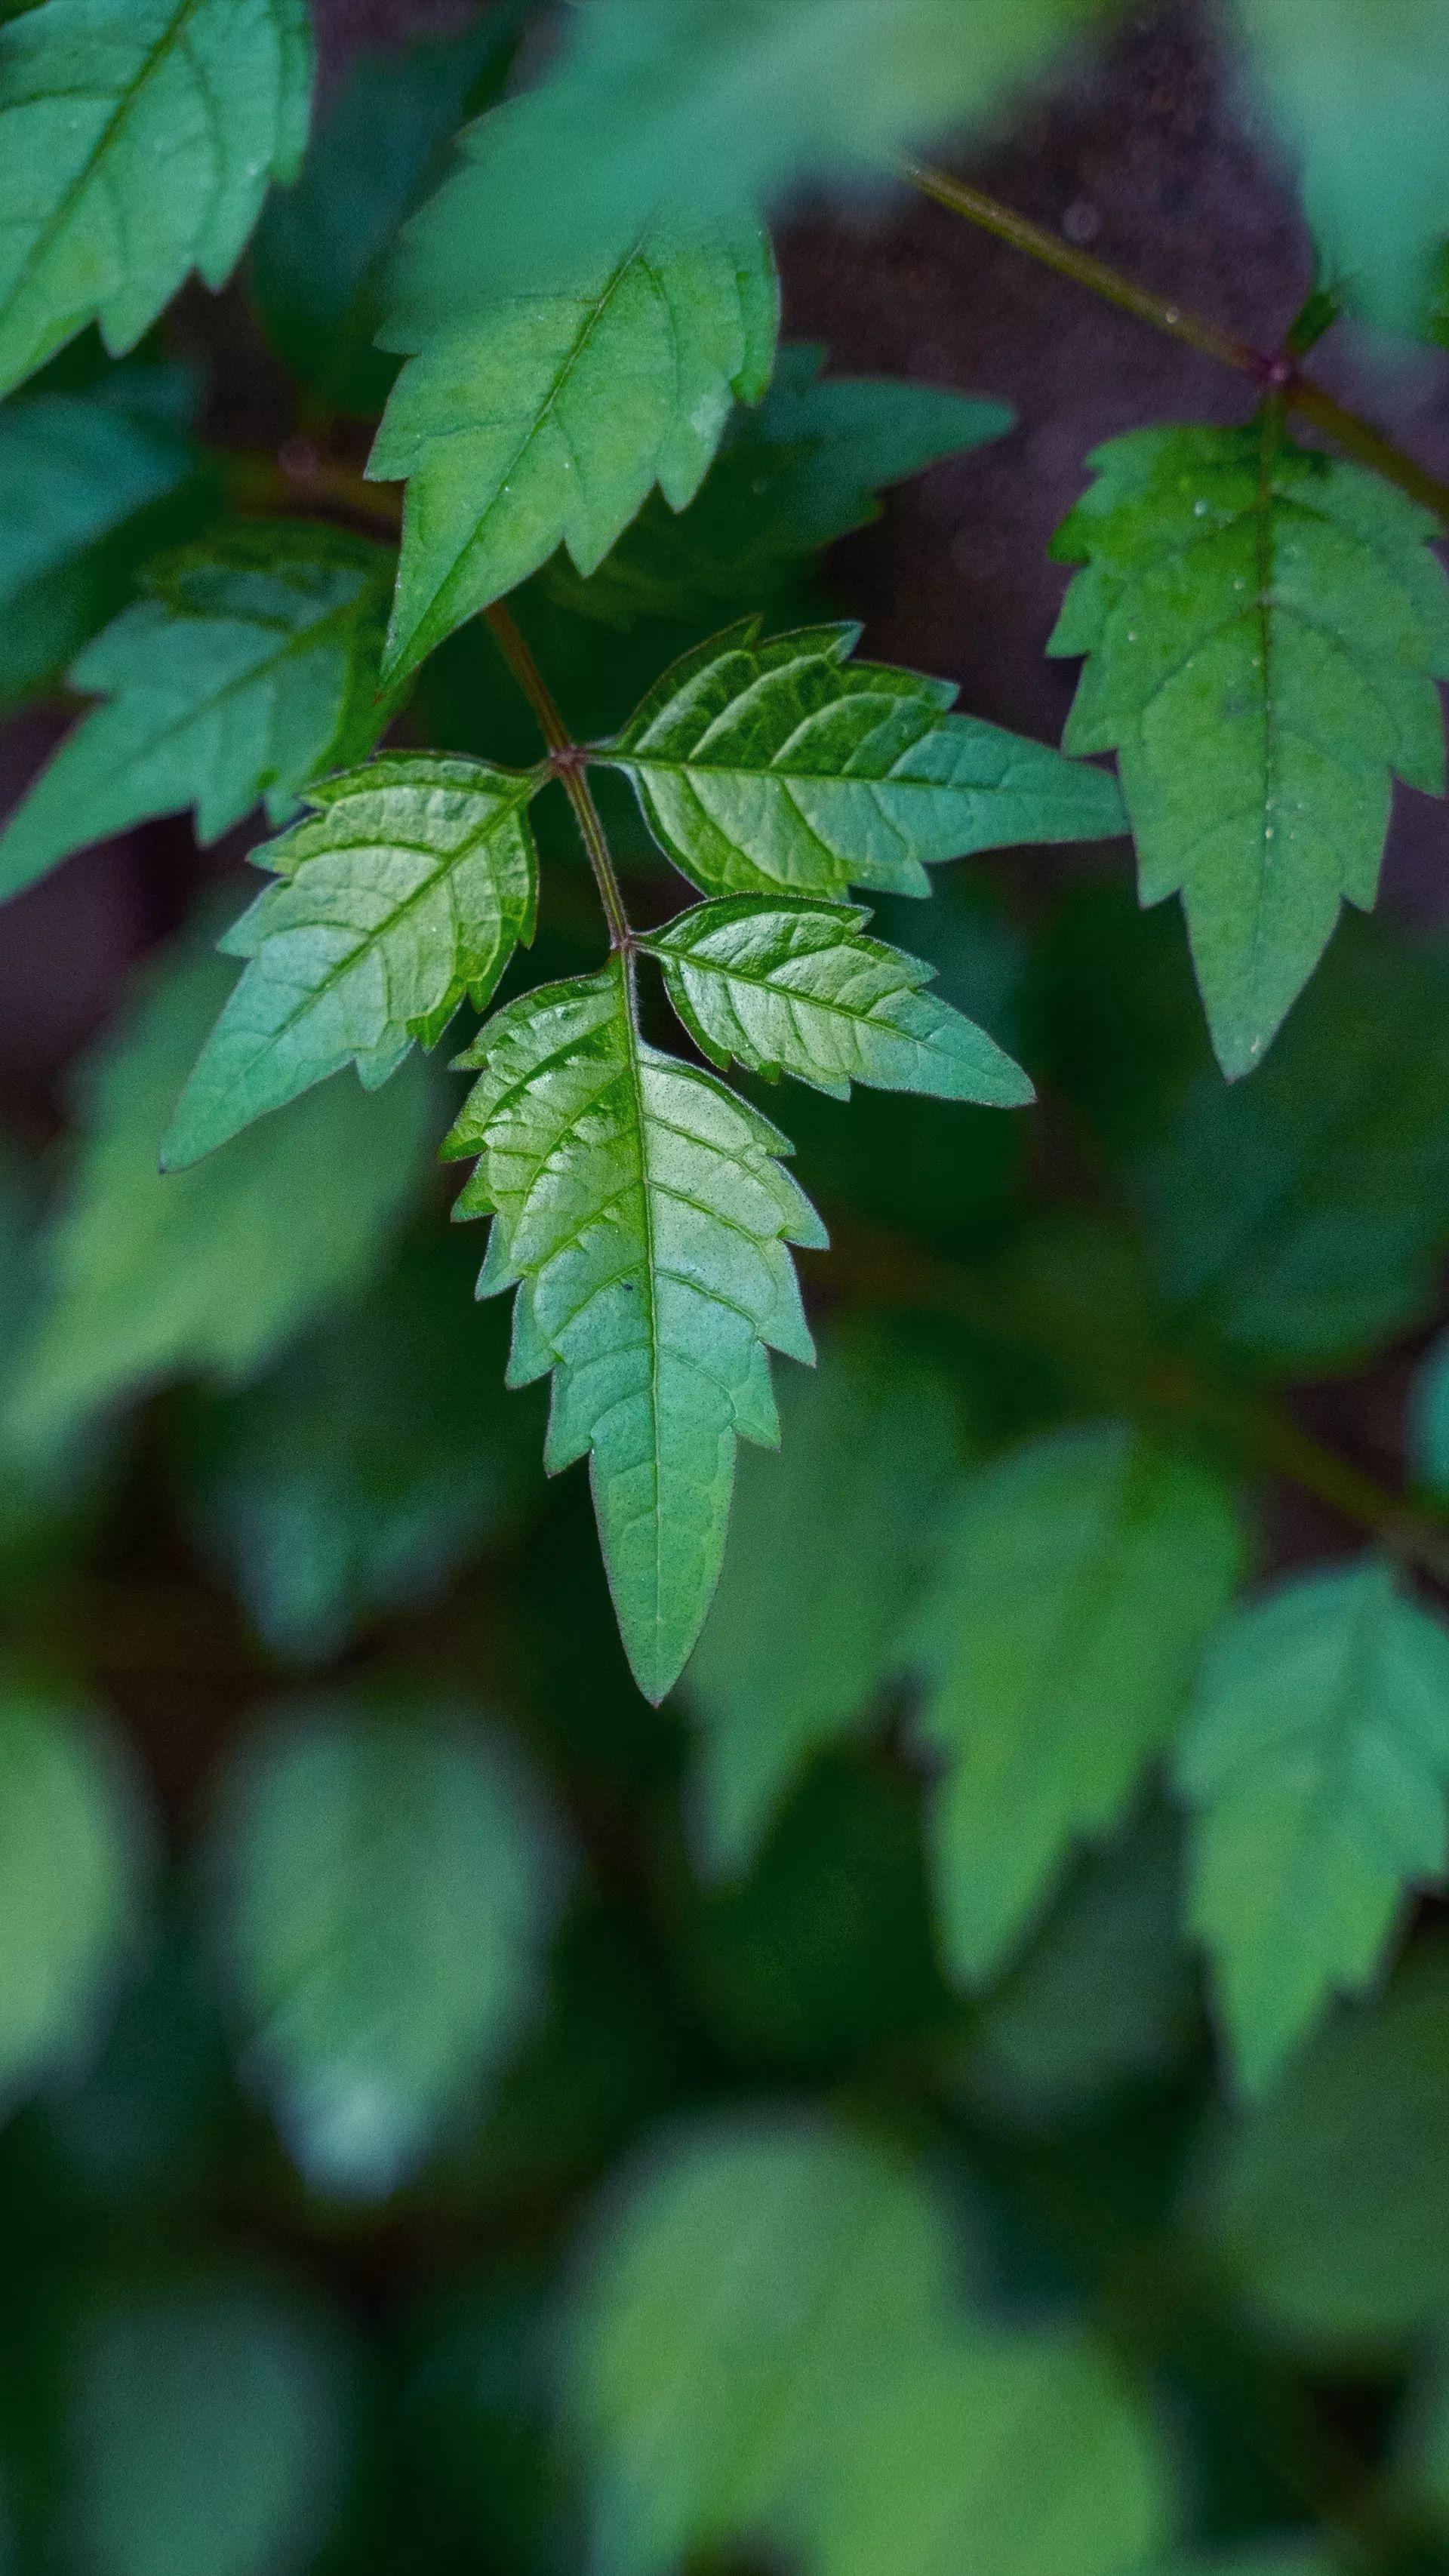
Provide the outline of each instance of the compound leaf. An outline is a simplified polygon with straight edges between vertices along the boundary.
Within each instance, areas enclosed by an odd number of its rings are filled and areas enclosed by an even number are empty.
[[[625,1647],[641,1690],[658,1701],[690,1653],[718,1577],[730,1502],[736,1435],[772,1446],[778,1435],[766,1347],[813,1358],[787,1243],[822,1244],[820,1222],[778,1159],[789,1145],[771,1125],[712,1077],[656,1051],[637,1035],[621,959],[598,975],[540,989],[505,1007],[460,1061],[481,1073],[443,1150],[479,1160],[458,1201],[459,1215],[495,1215],[480,1294],[517,1284],[512,1382],[555,1373],[546,1463],[552,1472],[587,1453],[606,1564]]]
[[[304,2175],[323,2189],[367,2197],[391,2191],[419,2165],[444,2125],[503,2061],[538,2002],[542,1949],[556,1913],[561,1877],[552,1833],[529,1786],[483,1731],[443,1715],[367,1714],[327,1701],[283,1723],[246,1749],[229,1785],[216,1867],[222,1900],[219,1932],[248,2034],[246,2062]]]
[[[1109,836],[1123,827],[1118,791],[1110,776],[981,720],[950,713],[955,685],[907,671],[848,659],[861,631],[850,623],[814,627],[762,641],[752,619],[689,652],[665,673],[621,731],[596,754],[630,776],[650,828],[681,871],[707,895],[762,891],[843,897],[853,884],[916,895],[929,892],[926,864],[1009,843]]]
[[[194,806],[199,838],[211,842],[263,798],[276,822],[292,811],[297,791],[320,771],[360,756],[380,733],[388,711],[377,698],[381,631],[391,559],[384,548],[326,526],[260,522],[238,524],[147,566],[143,596],[86,648],[68,674],[74,687],[107,697],[75,726],[0,835],[0,896],[14,894],[77,849],[159,814]]]
[[[1230,1079],[1255,1066],[1324,951],[1343,901],[1372,908],[1389,814],[1391,772],[1429,793],[1445,789],[1444,727],[1435,677],[1449,675],[1449,587],[1426,542],[1440,532],[1431,516],[1362,468],[1292,445],[1271,417],[1244,429],[1146,429],[1095,451],[1098,480],[1057,533],[1053,553],[1089,567],[1071,586],[1050,650],[1088,656],[1064,739],[1074,752],[1116,751],[1138,851],[1142,902],[1180,892],[1216,1053]]]
[[[255,221],[270,178],[294,176],[304,148],[310,103],[311,47],[305,0],[48,0],[0,26],[0,390],[15,386],[93,319],[112,355],[132,348],[194,267],[213,289],[225,282]]]
[[[412,330],[404,318],[390,326],[385,339],[410,357],[389,401],[367,471],[378,479],[407,479],[403,548],[385,663],[390,676],[410,671],[462,622],[517,585],[563,545],[580,573],[592,573],[656,483],[676,510],[693,498],[714,454],[735,397],[758,399],[774,361],[778,293],[768,237],[752,219],[706,233],[664,221],[591,254],[571,276],[504,297],[466,324]]]
[[[119,1744],[99,1732],[90,1717],[14,1686],[0,1690],[0,2101],[8,2108],[53,2072],[82,2059],[135,1945],[141,1853],[138,1802]]]
[[[157,1158],[177,1094],[224,997],[226,971],[214,958],[181,953],[146,971],[134,1001],[82,1076],[79,1099],[82,1134],[77,1168],[42,1255],[44,1296],[35,1330],[19,1356],[7,1417],[15,1438],[45,1442],[124,1395],[181,1372],[244,1380],[320,1310],[356,1290],[382,1263],[423,1182],[435,1094],[423,1066],[413,1065],[379,1095],[338,1083],[309,1094],[193,1172],[162,1177]]]
[[[1191,1919],[1211,1958],[1221,2009],[1243,2085],[1255,2091],[1270,2080],[1334,1993],[1366,1987],[1378,1971],[1407,1889],[1439,1880],[1449,1863],[1449,1625],[1399,1592],[1390,1566],[1371,1560],[1349,1569],[1296,1578],[1236,1616],[1215,1642],[1201,1675],[1175,1767],[1182,1792],[1196,1810]]]
[[[935,1523],[959,1459],[956,1391],[935,1369],[890,1337],[836,1334],[823,1341],[818,1370],[789,1379],[781,1394],[782,1450],[745,1454],[719,1591],[689,1670],[688,1695],[700,1731],[693,1800],[697,1837],[712,1873],[737,1876],[749,1866],[783,1794],[811,1754],[860,1722],[903,1661],[904,1636]]]
[[[877,1087],[1000,1106],[1021,1106],[1035,1097],[1027,1076],[979,1026],[926,990],[935,969],[862,932],[871,915],[863,908],[744,896],[688,909],[645,943],[661,964],[672,1003],[702,1051],[723,1068],[732,1058],[772,1081],[787,1072],[835,1098],[847,1098],[852,1079]]]
[[[352,1062],[369,1090],[390,1076],[415,1041],[434,1045],[465,998],[482,1011],[518,942],[532,940],[536,908],[536,859],[526,814],[537,780],[466,758],[422,753],[389,755],[307,789],[314,813],[251,856],[279,876],[219,942],[224,953],[249,960],[187,1084],[162,1153],[166,1169],[188,1166],[249,1124]]]
[[[1094,1425],[1050,1433],[978,1471],[965,1491],[919,1623],[918,1652],[927,1682],[918,1727],[946,1765],[931,1816],[931,1841],[947,1956],[964,1981],[979,1982],[991,1973],[1036,1913],[1074,1840],[1116,1823],[1151,1757],[1171,1739],[1205,1640],[1230,1601],[1240,1570],[1241,1538],[1231,1496],[1213,1475],[1149,1445],[1120,1425]]]

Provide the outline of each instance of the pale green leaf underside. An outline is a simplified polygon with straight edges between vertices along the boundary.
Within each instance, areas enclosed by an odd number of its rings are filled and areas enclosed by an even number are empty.
[[[525,1782],[492,1742],[464,1720],[369,1717],[343,1702],[324,1702],[252,1747],[230,1784],[218,1857],[226,1954],[248,2036],[246,2065],[303,2173],[327,2191],[366,2197],[389,2191],[415,2169],[445,2123],[501,2063],[538,2000],[542,1944],[555,1912],[560,1879],[552,1835]]]
[[[958,1399],[951,1382],[893,1337],[836,1332],[823,1340],[816,1372],[789,1372],[780,1394],[782,1437],[779,1454],[750,1450],[742,1458],[721,1583],[690,1667],[687,1692],[700,1737],[691,1798],[696,1841],[710,1873],[737,1877],[747,1869],[784,1795],[813,1752],[867,1719],[889,1679],[901,1669],[905,1634],[937,1515],[959,1461]]]
[[[980,720],[950,713],[953,684],[848,658],[860,630],[847,624],[801,630],[761,643],[753,620],[684,656],[655,686],[620,733],[597,753],[631,777],[650,827],[681,871],[707,895],[762,891],[843,897],[853,885],[918,895],[928,892],[927,864],[1013,843],[1109,836],[1123,827],[1120,799],[1112,777]]]
[[[948,1958],[963,1980],[977,1983],[995,1969],[1042,1904],[1074,1839],[1107,1830],[1122,1813],[1151,1757],[1168,1742],[1178,1722],[1200,1650],[1230,1600],[1240,1570],[1241,1540],[1231,1497],[1215,1478],[1110,1424],[1051,1433],[980,1471],[968,1486],[920,1624],[920,1657],[926,1679],[919,1729],[949,1767],[935,1794],[929,1837]]]
[[[532,939],[536,904],[536,862],[526,814],[535,781],[470,759],[424,753],[388,755],[307,791],[317,812],[251,856],[283,880],[265,891],[220,943],[224,952],[249,961],[186,1087],[164,1149],[167,1169],[190,1164],[252,1121],[353,1062],[368,1089],[387,1079],[415,1041],[434,1044],[465,997],[482,1011],[518,942]]]
[[[133,347],[194,267],[213,289],[228,277],[259,212],[269,180],[295,174],[305,141],[310,99],[311,47],[305,0],[46,0],[0,27],[0,394],[20,381],[93,320],[112,355]]]
[[[106,699],[77,722],[0,836],[0,897],[20,891],[74,851],[159,814],[194,807],[199,838],[212,841],[265,797],[278,821],[292,810],[297,792],[318,772],[368,749],[388,713],[376,694],[389,557],[383,548],[325,526],[243,523],[148,566],[145,596],[83,651],[69,673],[72,685]]]
[[[1333,1994],[1364,1988],[1377,1973],[1407,1890],[1440,1880],[1449,1861],[1449,1627],[1397,1591],[1391,1569],[1372,1560],[1348,1570],[1300,1577],[1237,1616],[1217,1643],[1204,1670],[1176,1767],[1181,1788],[1197,1810],[1191,1920],[1209,1950],[1225,2023],[1244,2085],[1256,2090],[1269,2080]]]
[[[1427,544],[1437,522],[1373,475],[1253,428],[1135,431],[1094,453],[1098,480],[1061,528],[1053,552],[1089,566],[1072,584],[1050,650],[1088,656],[1065,739],[1077,753],[1117,749],[1145,904],[1180,892],[1216,1052],[1230,1077],[1255,1065],[1323,952],[1344,899],[1366,910],[1375,901],[1394,773],[1426,792],[1444,791],[1444,726],[1435,677],[1449,675],[1449,587]]]
[[[482,1070],[444,1151],[479,1158],[457,1212],[496,1217],[479,1292],[517,1285],[513,1382],[555,1372],[546,1462],[553,1471],[588,1453],[603,1548],[621,1631],[640,1687],[656,1701],[670,1687],[694,1643],[718,1576],[730,1501],[736,1436],[772,1444],[778,1435],[766,1348],[812,1358],[788,1243],[821,1244],[820,1223],[779,1160],[787,1141],[712,1077],[658,1053],[636,1034],[618,959],[600,975],[542,989],[506,1006],[462,1061]]]
[[[7,1420],[18,1439],[46,1441],[126,1395],[183,1372],[241,1381],[315,1314],[354,1291],[382,1264],[423,1183],[436,1102],[424,1068],[415,1062],[377,1095],[340,1083],[319,1089],[229,1144],[196,1171],[164,1177],[158,1169],[160,1147],[176,1098],[227,992],[227,972],[218,960],[180,953],[153,967],[83,1081],[77,1166],[45,1249],[47,1298],[38,1330],[19,1352]]]
[[[407,479],[402,558],[387,653],[390,674],[412,669],[460,623],[514,587],[563,545],[580,573],[592,573],[657,482],[670,506],[681,509],[699,488],[737,396],[755,400],[767,382],[774,352],[779,302],[768,236],[751,220],[702,233],[661,221],[620,249],[593,254],[567,280],[502,297],[466,324],[414,332],[400,324],[384,336],[410,355],[388,404],[367,471],[377,479]]]
[[[704,1053],[723,1067],[731,1058],[772,1080],[786,1072],[837,1098],[848,1098],[851,1082],[997,1106],[1021,1106],[1035,1096],[1027,1076],[982,1029],[925,989],[935,970],[863,932],[870,915],[865,909],[745,896],[692,908],[646,943],[662,965],[671,1000]]]

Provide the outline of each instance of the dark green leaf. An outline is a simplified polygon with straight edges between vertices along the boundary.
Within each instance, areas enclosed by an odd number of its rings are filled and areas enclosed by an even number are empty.
[[[516,1411],[503,1395],[498,1337],[470,1299],[471,1278],[446,1244],[411,1249],[398,1271],[287,1354],[279,1367],[248,1391],[209,1399],[192,1417],[184,1501],[202,1542],[233,1583],[256,1627],[275,1653],[304,1659],[332,1656],[368,1620],[433,1598],[496,1529],[514,1497],[521,1469]]]
[[[321,771],[359,757],[376,740],[388,713],[378,697],[378,658],[391,557],[379,546],[334,529],[294,522],[240,523],[147,567],[144,596],[88,647],[68,674],[74,687],[107,697],[72,730],[0,836],[0,895],[15,894],[75,850],[153,816],[194,805],[199,838],[212,841],[264,798],[275,822],[294,810],[297,792]]]
[[[377,1089],[417,1042],[435,1045],[465,998],[483,1011],[518,941],[532,941],[536,912],[536,858],[526,812],[538,780],[465,759],[421,753],[389,755],[307,789],[306,800],[316,812],[250,856],[279,877],[219,942],[224,953],[249,960],[189,1079],[163,1150],[166,1169],[189,1166],[252,1122],[353,1063],[367,1089]]]
[[[310,100],[311,52],[305,0],[46,0],[0,28],[0,392],[14,386],[94,319],[112,355],[133,347],[194,267],[213,289],[225,282],[255,222],[269,179],[294,175],[304,148]]]
[[[967,1487],[920,1622],[919,1651],[927,1679],[919,1731],[946,1766],[933,1803],[932,1839],[947,1953],[959,1977],[977,1983],[992,1973],[1032,1919],[1076,1838],[1103,1832],[1119,1819],[1148,1762],[1171,1739],[1205,1640],[1230,1600],[1240,1573],[1242,1541],[1232,1496],[1216,1478],[1113,1424],[1051,1433],[979,1471]]]
[[[115,2298],[88,2317],[80,2337],[67,2429],[72,2479],[68,2520],[77,2565],[91,2576],[290,2576],[310,2561],[335,2514],[351,2448],[352,2377],[345,2345],[330,2317],[246,2274],[213,2276]]]
[[[812,1753],[860,1722],[903,1662],[903,1639],[933,1527],[959,1456],[958,1401],[950,1382],[891,1337],[836,1334],[823,1343],[819,1371],[782,1389],[780,1456],[746,1454],[720,1589],[690,1668],[689,1697],[701,1725],[694,1803],[697,1834],[712,1872],[736,1874],[749,1864],[782,1794]]]
[[[717,1580],[728,1520],[736,1435],[772,1446],[778,1436],[767,1349],[812,1358],[788,1243],[822,1244],[819,1220],[777,1158],[790,1148],[775,1128],[711,1077],[654,1050],[636,1032],[621,959],[600,974],[528,993],[499,1013],[460,1062],[482,1070],[444,1151],[480,1159],[458,1202],[459,1214],[496,1217],[479,1291],[491,1294],[518,1283],[511,1378],[517,1384],[556,1371],[546,1462],[551,1472],[586,1454],[620,1631],[641,1690],[656,1701],[670,1688],[694,1644]]]
[[[400,224],[421,197],[460,121],[488,104],[509,69],[515,47],[516,9],[489,10],[457,34],[360,52],[319,120],[298,183],[268,200],[253,243],[249,276],[268,338],[320,406],[371,416],[382,411],[397,365],[372,344],[384,314],[383,269]]]
[[[1255,1066],[1324,950],[1344,899],[1366,910],[1374,904],[1390,804],[1390,772],[1431,793],[1445,789],[1444,726],[1435,677],[1449,675],[1449,587],[1426,542],[1440,532],[1432,516],[1363,468],[1293,446],[1269,416],[1249,429],[1151,429],[1132,432],[1093,454],[1098,479],[1053,540],[1057,557],[1089,565],[1073,584],[1049,649],[1088,658],[1064,739],[1076,753],[1118,749],[1144,904],[1181,892],[1216,1053],[1230,1078]]]
[[[95,2044],[98,2022],[136,1945],[142,1853],[138,1796],[118,1745],[89,1716],[12,1684],[0,1689],[0,2102],[7,2108],[58,2070],[73,2072]]]
[[[1399,1592],[1391,1566],[1371,1558],[1352,1568],[1300,1576],[1234,1617],[1215,1642],[1201,1673],[1176,1763],[1178,1785],[1196,1810],[1191,1920],[1211,1959],[1222,2013],[1242,2083],[1254,2091],[1271,2079],[1335,1992],[1351,1992],[1374,1982],[1409,1889],[1442,1879],[1449,1861],[1449,1625]]]
[[[1449,972],[1441,955],[1407,947],[1376,928],[1349,926],[1259,1078],[1233,1092],[1209,1075],[1188,1094],[1165,1145],[1143,1168],[1143,1194],[1161,1287],[1195,1335],[1290,1373],[1343,1364],[1428,1314],[1437,1287],[1438,1253],[1449,1236],[1449,1058],[1437,1042],[1449,1005]]]
[[[399,321],[384,336],[410,356],[392,396],[367,471],[377,479],[407,479],[402,560],[387,652],[389,674],[408,672],[462,622],[511,589],[564,544],[579,572],[592,573],[656,483],[676,510],[693,498],[715,452],[734,398],[758,399],[774,361],[778,293],[768,238],[754,220],[739,219],[714,232],[667,222],[609,249],[594,247],[566,278],[505,296],[468,323],[416,330]],[[484,122],[513,122],[512,107]]]
[[[544,574],[550,594],[583,615],[625,627],[642,617],[674,619],[704,604],[754,609],[779,589],[800,560],[879,516],[878,490],[1007,432],[1014,418],[1009,406],[938,386],[889,378],[819,377],[825,351],[814,343],[782,346],[772,383],[758,406],[737,408],[700,493],[682,514],[653,494],[592,577],[582,580],[560,556]]]
[[[192,1173],[162,1177],[157,1160],[176,1095],[225,994],[226,970],[213,959],[181,953],[145,973],[135,1000],[83,1076],[79,1101],[82,1135],[77,1168],[45,1247],[42,1312],[19,1361],[7,1419],[12,1437],[42,1444],[116,1400],[176,1374],[197,1372],[242,1381],[317,1314],[357,1290],[386,1258],[394,1234],[422,1186],[436,1094],[421,1064],[371,1098],[354,1085],[333,1084],[308,1095]]]
[[[220,1932],[247,2035],[246,2071],[268,2101],[302,2174],[325,2191],[370,2197],[390,2192],[422,2162],[441,2130],[497,2071],[537,2006],[542,1948],[557,1908],[561,1874],[552,1831],[529,1786],[493,1737],[450,1715],[365,1715],[346,1702],[321,1702],[246,1748],[229,1784],[217,1863],[222,1893]]]
[[[876,1087],[1001,1106],[1021,1106],[1034,1097],[1029,1079],[983,1030],[926,989],[935,969],[863,933],[871,914],[863,908],[741,896],[687,910],[645,943],[661,962],[671,1000],[702,1052],[724,1068],[732,1059],[772,1080],[789,1073],[836,1098],[848,1098],[852,1079]]]
[[[762,642],[751,620],[687,654],[668,671],[600,755],[631,777],[651,829],[682,872],[708,895],[761,890],[844,896],[852,884],[924,895],[926,864],[1016,842],[1105,837],[1121,829],[1121,804],[1110,776],[978,719],[948,712],[957,693],[952,683],[849,658],[861,630],[849,623],[806,629]]]

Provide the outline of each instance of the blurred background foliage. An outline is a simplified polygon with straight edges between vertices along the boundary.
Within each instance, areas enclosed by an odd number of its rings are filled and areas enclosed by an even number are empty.
[[[1121,853],[946,871],[931,905],[878,907],[961,1005],[1029,1063],[1044,1097],[1030,1121],[900,1097],[794,1101],[800,1169],[833,1229],[808,1277],[822,1360],[782,1388],[782,1455],[747,1454],[719,1599],[684,1685],[658,1714],[633,1693],[608,1613],[581,1475],[542,1481],[538,1391],[505,1395],[503,1333],[431,1156],[457,1079],[416,1061],[378,1094],[333,1081],[164,1183],[159,1135],[229,975],[208,949],[239,897],[247,826],[203,860],[177,823],[125,845],[136,916],[106,951],[93,879],[18,908],[0,1199],[0,2569],[70,2576],[295,2576],[410,2567],[516,2576],[801,2568],[809,2576],[1309,2576],[1449,2567],[1449,1955],[1439,1899],[1443,1773],[1425,1727],[1416,1802],[1371,1835],[1377,1716],[1449,1699],[1434,1588],[1449,1572],[1449,951],[1404,865],[1386,918],[1348,924],[1262,1072],[1230,1092],[1211,1067],[1176,914],[1137,912]],[[860,610],[885,648],[966,674],[980,711],[1022,719],[1005,574],[965,597],[1003,620],[941,647],[952,514],[990,565],[991,446],[1005,439],[1047,525],[1098,429],[1052,306],[982,318],[951,390],[953,343],[908,370],[880,318],[828,356],[813,334],[858,267],[889,314],[921,310],[906,249],[838,221],[785,244],[794,344],[682,519],[653,502],[592,581],[552,564],[516,607],[577,729],[611,725],[668,656],[743,608]],[[331,15],[325,110],[299,187],[271,200],[241,285],[212,310],[193,296],[121,367],[83,339],[0,411],[0,682],[14,783],[51,736],[56,676],[128,599],[140,564],[209,521],[221,494],[211,440],[271,442],[304,492],[315,423],[375,419],[394,364],[372,348],[380,260],[461,116],[498,86],[520,12],[384,49]],[[1243,148],[1177,15],[1136,35],[1034,161],[1086,226],[1080,169],[1159,153],[1161,189],[1230,187]],[[534,741],[476,625],[423,673],[412,738],[529,760]],[[563,837],[530,981],[595,963],[593,899]],[[102,961],[76,1063],[48,1041],[68,901]],[[1302,252],[1263,180],[1245,215],[1269,246],[1239,291],[1294,309]],[[954,459],[930,506],[828,556],[903,478]],[[609,815],[642,915],[665,894],[622,799]],[[1051,733],[1065,686],[1044,670],[1027,720]],[[1332,1709],[1333,1762],[1293,1733]]]

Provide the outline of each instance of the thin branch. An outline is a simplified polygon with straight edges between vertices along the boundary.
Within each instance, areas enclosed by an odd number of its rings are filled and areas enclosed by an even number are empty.
[[[1449,525],[1449,487],[1409,457],[1370,422],[1343,405],[1286,354],[1265,352],[1174,300],[1153,291],[964,180],[908,158],[902,165],[903,175],[924,195],[1146,325],[1278,393],[1286,406]]]
[[[627,965],[632,966],[634,938],[602,822],[585,771],[584,756],[574,742],[560,710],[510,610],[499,600],[484,612],[502,656],[527,699],[549,747],[550,765],[570,800],[608,922],[611,947],[624,955]]]

